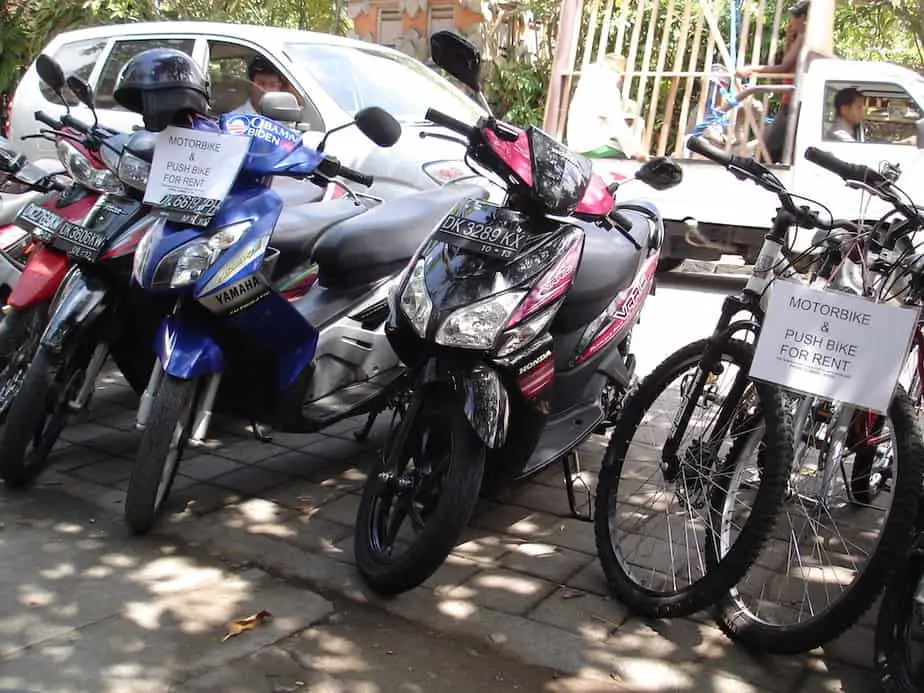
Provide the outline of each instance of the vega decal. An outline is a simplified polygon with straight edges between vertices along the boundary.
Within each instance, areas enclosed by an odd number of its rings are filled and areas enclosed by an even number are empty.
[[[224,124],[224,129],[231,134],[248,136],[271,144],[289,151],[294,148],[300,140],[300,134],[269,119],[259,115],[249,115],[237,114],[227,119]]]
[[[203,293],[207,293],[216,289],[230,278],[242,268],[264,253],[269,241],[269,236],[264,236],[255,240],[248,244],[235,255],[227,259],[225,263],[212,279],[203,288]]]

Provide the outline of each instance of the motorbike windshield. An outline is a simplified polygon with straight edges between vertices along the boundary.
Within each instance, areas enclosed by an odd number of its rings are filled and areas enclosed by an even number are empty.
[[[499,259],[482,255],[444,241],[432,239],[426,244],[421,254],[425,267],[426,285],[434,306],[441,311],[463,306],[523,285],[547,268],[561,252],[561,225],[549,226],[548,231],[532,234],[530,243],[516,257],[509,259]]]
[[[566,215],[573,213],[584,196],[592,177],[592,164],[587,158],[572,151],[536,127],[530,127],[527,131],[529,145],[533,193],[537,199],[551,214]]]

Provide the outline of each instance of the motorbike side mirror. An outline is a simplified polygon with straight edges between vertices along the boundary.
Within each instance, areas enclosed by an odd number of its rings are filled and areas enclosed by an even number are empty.
[[[60,65],[52,58],[45,54],[40,54],[36,61],[36,69],[41,80],[65,103],[62,93],[63,88],[65,85],[65,79],[63,71]]]
[[[387,111],[379,107],[371,106],[360,110],[356,114],[354,120],[359,130],[378,146],[385,148],[391,147],[398,141],[402,132],[400,123]]]
[[[92,110],[94,109],[94,95],[91,87],[85,80],[76,75],[71,75],[66,78],[66,83],[68,87],[74,94],[80,102]]]
[[[430,44],[431,56],[435,64],[477,93],[481,92],[480,78],[481,66],[481,57],[474,45],[460,36],[450,31],[442,30],[433,34],[430,38]]]
[[[297,100],[294,95],[288,92],[269,92],[264,94],[259,103],[259,110],[261,114],[271,119],[286,122],[296,122],[300,119],[302,112]]]
[[[683,171],[679,164],[667,157],[653,157],[635,172],[635,178],[645,183],[656,190],[666,190],[675,186],[683,181]]]
[[[921,119],[916,122],[916,145],[918,149],[924,149],[924,118]]]

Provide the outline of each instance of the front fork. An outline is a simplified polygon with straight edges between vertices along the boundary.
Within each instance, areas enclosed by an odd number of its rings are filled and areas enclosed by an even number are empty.
[[[214,405],[222,378],[222,373],[218,372],[207,376],[205,390],[198,400],[188,443],[194,447],[202,445],[206,438],[214,409]],[[148,384],[141,397],[136,422],[136,428],[143,431],[150,417],[154,401],[163,379],[164,371],[161,361],[157,360],[151,374]]]
[[[673,419],[669,435],[662,449],[661,471],[668,482],[674,481],[679,473],[681,461],[678,452],[681,441],[709,379],[721,374],[721,359],[724,346],[733,334],[741,330],[757,331],[760,327],[753,319],[732,323],[732,318],[743,310],[761,316],[758,297],[746,291],[742,296],[727,296],[723,304],[722,313],[697,367],[693,384],[681,393],[681,403]],[[734,411],[748,384],[748,372],[740,371],[730,392],[722,404],[714,430],[705,449],[714,450],[723,438],[732,420]]]

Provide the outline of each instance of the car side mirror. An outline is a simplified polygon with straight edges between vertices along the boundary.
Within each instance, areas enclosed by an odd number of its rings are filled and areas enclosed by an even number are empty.
[[[269,92],[264,94],[259,103],[259,110],[261,114],[271,119],[286,122],[296,122],[300,119],[302,112],[297,100],[294,95],[288,92]]]

